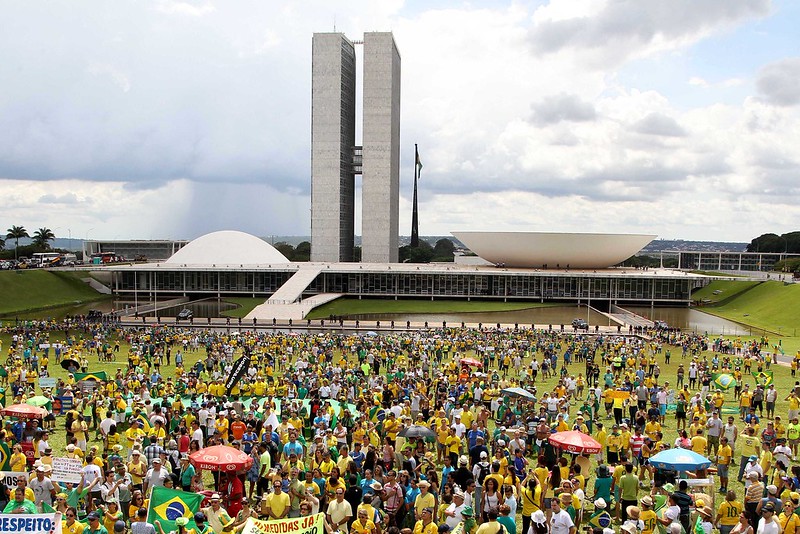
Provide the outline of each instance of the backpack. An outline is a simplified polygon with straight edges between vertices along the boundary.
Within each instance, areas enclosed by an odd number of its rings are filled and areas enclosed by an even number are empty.
[[[479,485],[483,485],[483,483],[486,477],[490,472],[490,467],[487,462],[484,467],[483,462],[480,462],[477,464],[479,468],[478,479],[477,481]]]

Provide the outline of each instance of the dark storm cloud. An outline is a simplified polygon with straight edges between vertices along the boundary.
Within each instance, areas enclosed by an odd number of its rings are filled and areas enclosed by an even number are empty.
[[[575,122],[581,122],[592,121],[596,119],[596,112],[593,104],[580,99],[577,95],[562,93],[558,95],[547,96],[539,102],[532,104],[531,122],[539,126],[554,124],[564,121]]]
[[[642,119],[633,124],[631,128],[635,132],[648,135],[671,137],[684,137],[687,135],[685,130],[679,125],[675,119],[657,112],[652,112]]]
[[[609,0],[600,12],[589,16],[557,20],[548,20],[537,23],[531,29],[529,38],[536,53],[553,53],[566,48],[598,49],[599,54],[604,48],[609,51],[602,60],[607,63],[617,64],[651,44],[685,40],[722,25],[734,23],[749,17],[767,15],[770,9],[771,0],[674,0],[666,2],[662,0]]]
[[[756,80],[756,86],[762,99],[771,104],[779,106],[792,106],[800,103],[800,58],[788,58],[765,66],[760,71]]]

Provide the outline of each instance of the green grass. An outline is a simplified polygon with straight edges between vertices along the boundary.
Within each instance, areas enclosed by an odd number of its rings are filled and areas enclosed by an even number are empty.
[[[692,293],[692,300],[697,301],[709,300],[714,304],[723,302],[755,287],[764,282],[752,281],[743,281],[715,280],[708,285]],[[715,294],[716,290],[720,293]]]
[[[265,302],[267,298],[261,297],[257,298],[247,297],[225,297],[222,301],[237,304],[237,308],[221,312],[221,316],[236,318],[243,318],[257,306]]]
[[[368,314],[389,313],[422,314],[514,311],[535,308],[564,305],[557,303],[516,302],[448,300],[424,300],[418,299],[406,300],[340,298],[315,309],[308,315],[308,319],[327,319],[330,315],[341,316],[355,316]]]
[[[743,290],[734,298],[726,299],[718,305],[703,306],[702,311],[761,329],[789,336],[797,336],[800,329],[800,284],[785,285],[781,282],[773,281],[767,281]]]
[[[106,299],[108,296],[99,293],[80,280],[80,277],[89,275],[82,273],[37,270],[0,271],[0,315],[6,315],[27,311],[38,310],[79,303],[83,303]]]

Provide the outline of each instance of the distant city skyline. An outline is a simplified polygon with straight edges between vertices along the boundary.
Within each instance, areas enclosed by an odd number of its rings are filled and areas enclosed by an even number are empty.
[[[235,229],[258,235],[311,234],[311,35],[334,30],[356,38],[368,31],[392,32],[402,57],[399,234],[410,235],[415,142],[425,168],[419,190],[420,235],[443,235],[462,230],[645,233],[690,240],[748,241],[762,233],[795,231],[800,213],[800,3],[792,0],[624,0],[406,1],[332,0],[240,2],[162,0],[142,3],[46,3],[38,0],[0,4],[0,17],[15,21],[0,36],[2,95],[0,99],[0,190],[4,191],[0,226],[49,227],[59,238],[102,239],[194,238],[215,230]],[[356,203],[354,233],[362,236],[361,204]]]

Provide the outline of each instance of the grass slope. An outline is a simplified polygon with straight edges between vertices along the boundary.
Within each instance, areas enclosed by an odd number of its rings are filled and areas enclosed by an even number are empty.
[[[0,272],[0,314],[10,314],[30,310],[34,310],[79,303],[101,300],[108,297],[99,293],[80,280],[80,276],[88,276],[88,273],[61,272],[41,270],[4,271]]]
[[[315,309],[307,316],[311,319],[325,319],[331,315],[342,316],[353,316],[366,314],[389,313],[417,313],[421,314],[432,313],[459,313],[482,312],[512,311],[543,307],[563,305],[556,303],[515,302],[485,301],[445,300],[397,300],[340,298]]]
[[[740,293],[736,298],[728,299],[717,305],[704,307],[701,311],[760,328],[790,336],[797,336],[800,329],[800,284],[785,285],[781,282],[772,281],[761,283]]]
[[[713,303],[721,303],[755,287],[764,282],[754,281],[743,281],[715,280],[708,285],[692,293],[692,299],[695,301],[709,300]],[[720,292],[715,294],[716,290]]]

